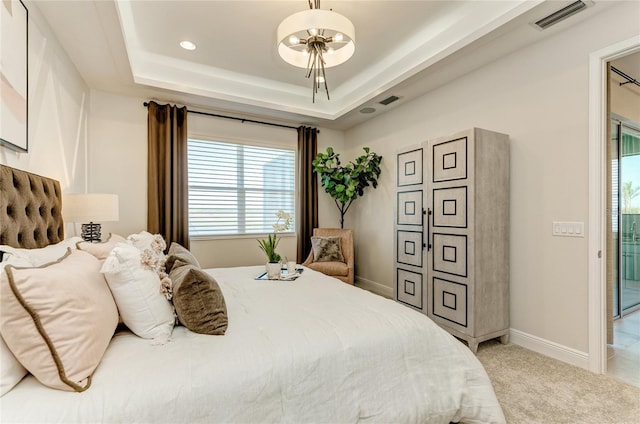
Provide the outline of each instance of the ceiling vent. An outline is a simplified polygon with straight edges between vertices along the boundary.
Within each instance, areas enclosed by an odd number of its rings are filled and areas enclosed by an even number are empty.
[[[546,29],[583,10],[592,5],[592,2],[588,0],[578,0],[535,22],[534,25],[538,28],[542,30]]]
[[[386,106],[400,99],[399,98],[399,97],[393,95],[379,102],[379,103]]]

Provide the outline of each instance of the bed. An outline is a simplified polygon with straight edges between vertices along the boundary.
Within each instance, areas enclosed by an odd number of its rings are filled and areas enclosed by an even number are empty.
[[[296,281],[263,281],[254,279],[265,267],[205,269],[217,281],[226,301],[229,323],[225,336],[213,336],[194,333],[181,326],[175,326],[169,343],[154,344],[125,329],[116,331],[93,375],[91,387],[80,393],[51,389],[29,374],[0,399],[0,421],[4,423],[23,422],[193,423],[200,422],[241,423],[284,422],[300,423],[313,422],[348,423],[360,421],[406,423],[502,423],[505,419],[486,372],[470,350],[423,315],[383,298],[306,268]],[[49,184],[49,180],[2,166],[2,178],[32,178],[36,188]],[[49,216],[44,232],[53,238],[49,241],[30,240],[29,248],[61,241],[62,237]],[[6,225],[6,217],[0,217],[3,243],[18,238],[7,234],[16,231],[16,226]],[[7,196],[3,190],[2,201],[35,202],[31,193]],[[54,201],[59,207],[59,187],[47,191]],[[39,214],[31,214],[30,220],[42,220]]]

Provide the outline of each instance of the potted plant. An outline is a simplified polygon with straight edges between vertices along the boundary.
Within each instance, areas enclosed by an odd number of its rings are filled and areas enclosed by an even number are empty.
[[[329,147],[326,153],[319,153],[313,161],[314,171],[318,173],[325,191],[333,198],[340,212],[340,220],[341,228],[344,228],[344,216],[354,200],[363,195],[364,189],[370,185],[375,189],[381,170],[380,164],[383,158],[372,151],[367,147],[363,147],[365,154],[359,157],[355,161],[342,166],[339,158],[339,154],[334,152],[333,148]]]
[[[291,215],[281,210],[276,213],[278,219],[273,226],[274,232],[268,235],[268,239],[258,240],[259,247],[267,256],[268,263],[267,261],[266,268],[268,279],[280,279],[281,257],[276,251],[276,249],[280,240],[277,237],[277,232],[280,232],[288,230],[291,222]],[[282,224],[281,221],[285,221]]]

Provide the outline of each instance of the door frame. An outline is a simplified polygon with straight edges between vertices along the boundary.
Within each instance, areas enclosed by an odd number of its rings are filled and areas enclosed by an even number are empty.
[[[606,373],[607,364],[606,343],[607,329],[606,296],[606,262],[602,259],[606,252],[605,245],[607,232],[606,219],[607,204],[606,193],[607,177],[606,172],[605,153],[607,134],[607,124],[609,117],[607,113],[607,62],[640,51],[640,35],[609,46],[591,53],[589,59],[589,182],[588,271],[589,303],[588,307],[589,363],[589,370],[596,373]]]

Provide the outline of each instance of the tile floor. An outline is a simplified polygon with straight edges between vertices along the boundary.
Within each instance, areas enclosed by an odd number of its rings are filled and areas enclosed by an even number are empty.
[[[607,374],[622,381],[635,386],[640,387],[640,310],[615,321],[614,322],[614,344],[607,347],[608,355]]]

